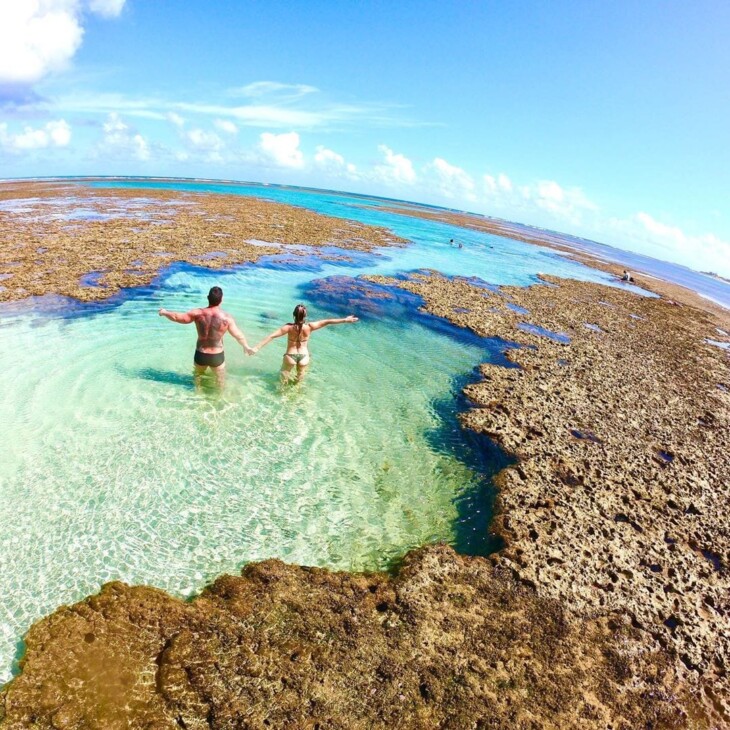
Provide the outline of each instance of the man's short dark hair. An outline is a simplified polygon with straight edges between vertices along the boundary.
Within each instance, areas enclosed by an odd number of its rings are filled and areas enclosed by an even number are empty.
[[[216,306],[220,304],[223,297],[223,293],[221,288],[217,286],[213,286],[209,291],[208,296],[208,301],[210,306]]]

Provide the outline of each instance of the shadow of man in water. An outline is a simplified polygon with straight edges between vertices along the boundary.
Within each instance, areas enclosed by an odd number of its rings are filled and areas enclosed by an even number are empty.
[[[162,383],[179,386],[187,390],[194,390],[194,379],[192,373],[188,375],[177,372],[148,367],[134,370],[119,368],[119,370],[125,377],[142,379]]]

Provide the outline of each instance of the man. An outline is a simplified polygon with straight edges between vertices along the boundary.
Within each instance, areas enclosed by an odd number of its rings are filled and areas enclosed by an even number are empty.
[[[223,297],[223,293],[220,287],[215,286],[210,289],[208,296],[209,307],[191,310],[186,313],[178,313],[160,309],[158,314],[174,322],[185,324],[195,323],[198,335],[194,359],[195,375],[197,379],[209,368],[215,373],[218,380],[222,384],[225,370],[225,359],[222,340],[224,334],[228,332],[239,342],[247,355],[254,355],[254,350],[249,347],[244,334],[238,327],[231,315],[223,311],[220,306]]]

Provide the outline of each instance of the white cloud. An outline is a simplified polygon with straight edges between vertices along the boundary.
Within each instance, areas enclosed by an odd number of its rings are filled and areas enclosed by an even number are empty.
[[[542,180],[527,190],[526,197],[533,199],[536,205],[540,208],[555,215],[559,218],[564,218],[576,223],[581,221],[581,213],[597,210],[597,206],[589,200],[580,188],[564,188],[554,181],[548,180]]]
[[[207,155],[209,160],[219,162],[223,159],[220,153],[224,147],[223,140],[215,133],[196,128],[185,132],[182,137],[193,151]]]
[[[505,173],[500,173],[496,178],[486,173],[483,177],[484,187],[488,199],[497,199],[506,197],[511,195],[513,191],[513,184],[510,178]]]
[[[376,165],[373,169],[373,173],[375,178],[389,185],[398,184],[412,185],[416,182],[417,176],[412,163],[410,159],[399,153],[394,153],[390,148],[384,145],[379,145],[378,149],[383,156],[383,163]]]
[[[48,74],[61,71],[66,67],[81,45],[84,33],[82,25],[84,17],[84,4],[79,0],[1,0],[0,5],[0,84],[21,86],[33,84]],[[124,4],[124,0],[90,0],[89,11],[108,17],[118,15]]]
[[[55,146],[66,146],[70,143],[71,137],[71,128],[65,120],[50,121],[46,126],[52,142]]]
[[[314,158],[315,165],[330,175],[337,176],[344,176],[350,179],[354,179],[358,177],[358,172],[356,166],[351,163],[347,163],[344,157],[338,153],[321,145],[317,146]]]
[[[272,163],[280,167],[300,169],[304,166],[304,159],[303,154],[299,148],[300,138],[298,133],[294,132],[276,134],[265,132],[260,135],[258,150],[264,161]]]
[[[658,221],[648,214],[643,212],[639,212],[634,217],[635,221],[645,230],[648,235],[656,239],[670,243],[675,246],[681,246],[686,244],[688,239],[686,235],[677,227],[665,224]]]
[[[129,155],[143,161],[150,158],[149,145],[142,135],[133,130],[122,120],[118,114],[113,112],[108,116],[107,120],[103,125],[104,136],[100,146],[99,151],[103,153],[122,156]]]
[[[503,190],[506,192],[512,192],[513,186],[511,181],[509,177],[503,173],[500,173],[497,178],[497,184],[501,190]]]
[[[343,168],[345,165],[345,161],[343,156],[319,144],[316,149],[316,153],[314,158],[315,163],[323,167]]]
[[[593,214],[598,211],[597,205],[587,197],[579,187],[566,188],[553,180],[544,180],[517,186],[504,172],[495,176],[488,174],[483,175],[484,194],[487,204],[492,208],[510,211],[512,215],[517,214],[540,214],[547,213],[553,219],[561,223],[570,223],[576,225],[584,223],[586,215]]]
[[[178,114],[174,112],[168,112],[166,117],[175,127],[182,128],[185,124],[185,119]]]
[[[437,157],[426,168],[427,174],[433,178],[435,187],[443,197],[468,202],[472,202],[476,200],[474,180],[462,168],[452,165],[444,159]]]
[[[229,120],[220,119],[216,119],[214,122],[215,127],[221,131],[233,135],[238,133],[238,127],[234,123]]]
[[[639,212],[629,218],[620,219],[614,218],[603,221],[597,232],[599,236],[620,247],[639,251],[664,260],[676,261],[696,270],[713,270],[730,277],[730,241],[723,240],[713,233],[694,235],[686,232],[677,226],[662,222],[645,212]]]
[[[20,134],[10,134],[6,123],[0,123],[0,147],[8,151],[15,152],[52,147],[64,147],[68,145],[71,139],[71,129],[67,122],[63,119],[49,122],[42,128],[33,128],[27,125]]]
[[[118,17],[120,15],[125,4],[125,0],[89,0],[89,9],[93,12],[103,17],[110,18]]]

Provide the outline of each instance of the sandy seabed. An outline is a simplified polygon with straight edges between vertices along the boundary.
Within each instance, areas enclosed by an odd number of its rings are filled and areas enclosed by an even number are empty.
[[[708,343],[729,326],[726,312],[677,287],[651,281],[660,298],[650,299],[607,286],[552,278],[532,287],[490,291],[467,279],[448,279],[435,272],[402,280],[361,277],[378,297],[399,286],[419,295],[430,312],[482,335],[499,336],[520,346],[507,350],[515,368],[481,365],[482,380],[466,388],[473,407],[462,415],[463,425],[493,438],[517,461],[498,475],[498,512],[492,525],[506,546],[488,558],[460,556],[442,545],[411,552],[395,575],[353,575],[267,562],[248,566],[240,577],[224,576],[189,604],[150,588],[109,584],[98,594],[41,620],[30,629],[21,674],[0,692],[0,728],[20,728],[721,728],[730,726],[730,530],[725,509],[730,495],[730,360],[727,351]],[[245,249],[245,239],[365,247],[401,242],[386,231],[246,198],[107,190],[93,192],[103,214],[113,200],[153,199],[178,206],[164,233],[151,223],[133,255],[121,250],[139,220],[73,222],[80,230],[60,232],[69,220],[39,223],[43,202],[23,230],[0,213],[3,247],[5,299],[49,292],[74,296],[85,273],[106,270],[101,297],[129,284],[127,268],[140,259],[145,281],[170,260],[158,255],[177,239],[171,258],[196,262],[221,247],[221,220],[233,239],[225,265],[256,258],[267,248]],[[50,265],[35,289],[33,246],[68,261],[78,238],[89,242],[63,275]],[[29,186],[35,198],[59,194]],[[554,341],[535,326],[565,337]]]

